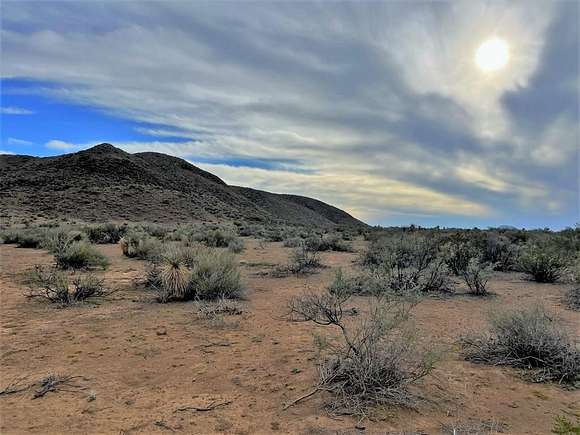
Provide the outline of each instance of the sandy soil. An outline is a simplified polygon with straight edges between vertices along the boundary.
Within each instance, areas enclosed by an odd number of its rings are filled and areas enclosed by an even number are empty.
[[[1,321],[0,352],[1,374],[0,389],[19,376],[27,376],[31,382],[52,372],[80,376],[75,381],[87,390],[51,393],[32,401],[33,390],[0,397],[2,434],[63,434],[236,433],[293,433],[308,434],[357,433],[355,418],[331,418],[322,408],[324,396],[315,396],[283,412],[283,404],[309,391],[316,381],[317,350],[313,343],[313,332],[330,333],[325,329],[284,320],[287,300],[305,289],[322,289],[328,284],[336,267],[351,268],[355,253],[324,253],[321,260],[330,267],[307,277],[272,278],[259,274],[274,264],[285,263],[290,250],[277,243],[265,244],[246,239],[247,250],[240,256],[244,282],[248,290],[245,315],[227,318],[227,325],[213,325],[195,315],[193,303],[157,304],[152,295],[137,284],[145,263],[123,257],[118,246],[106,245],[98,247],[113,261],[105,276],[108,287],[119,291],[104,301],[60,309],[38,300],[25,299],[21,273],[35,264],[51,262],[51,256],[44,252],[0,244],[0,275]],[[423,340],[434,343],[444,351],[436,370],[419,388],[425,399],[416,410],[389,409],[378,411],[373,420],[364,421],[365,433],[441,433],[441,426],[491,421],[503,423],[505,434],[550,434],[554,416],[580,414],[580,394],[557,386],[526,383],[515,370],[470,364],[460,360],[456,340],[462,333],[485,324],[486,313],[495,308],[529,304],[541,300],[564,317],[571,333],[580,334],[580,314],[563,309],[559,301],[566,285],[542,285],[525,281],[517,274],[497,274],[490,285],[496,296],[485,299],[462,296],[425,300],[414,310],[414,319]],[[177,410],[184,407],[206,407],[211,404],[227,403],[209,411]]]

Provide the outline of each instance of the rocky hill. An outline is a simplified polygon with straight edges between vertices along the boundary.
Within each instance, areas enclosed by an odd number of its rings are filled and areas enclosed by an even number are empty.
[[[130,154],[109,144],[101,144],[89,149],[71,154],[43,158],[28,156],[0,155],[0,217],[32,220],[63,219],[90,221],[114,220],[164,222],[171,223],[193,221],[235,221],[327,226],[341,225],[355,226],[366,225],[340,209],[314,199],[300,196],[276,194],[248,188],[228,185],[218,177],[176,157],[151,152]]]

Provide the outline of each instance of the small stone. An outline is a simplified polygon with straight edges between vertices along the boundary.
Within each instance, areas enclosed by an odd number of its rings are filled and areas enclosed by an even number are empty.
[[[162,336],[167,335],[167,331],[165,327],[159,327],[156,332],[156,333],[158,336]]]

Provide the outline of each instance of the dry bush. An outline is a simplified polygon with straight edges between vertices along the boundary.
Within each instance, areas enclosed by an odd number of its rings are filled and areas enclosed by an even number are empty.
[[[100,244],[117,244],[127,231],[127,225],[120,225],[113,223],[104,223],[97,225],[85,226],[84,231],[87,235],[90,242]]]
[[[476,296],[486,296],[488,293],[487,284],[491,276],[491,267],[480,260],[475,258],[471,258],[465,270],[460,273],[468,288],[470,293]]]
[[[41,266],[37,265],[30,273],[28,279],[30,287],[27,297],[39,297],[60,305],[66,306],[95,297],[105,297],[108,293],[104,287],[104,280],[97,277],[91,274],[75,276],[71,284],[67,275],[63,272],[54,267]]]
[[[224,315],[232,316],[233,315],[239,315],[243,314],[243,308],[239,302],[231,299],[220,298],[214,301],[201,301],[197,302],[197,313],[202,317],[208,320],[212,320]]]
[[[490,317],[490,331],[486,334],[473,334],[462,339],[465,358],[469,361],[485,364],[511,366],[531,371],[531,379],[536,382],[542,382],[551,381],[561,383],[572,383],[580,381],[580,349],[577,343],[566,334],[564,323],[540,305],[517,310],[501,312]]]
[[[331,397],[325,404],[331,412],[339,414],[350,414],[365,417],[371,408],[377,405],[390,405],[413,406],[417,397],[409,390],[411,386],[430,372],[434,361],[431,353],[419,351],[406,324],[412,304],[407,302],[375,298],[369,305],[369,312],[359,323],[345,322],[345,316],[349,312],[346,307],[350,295],[338,292],[334,293],[326,292],[321,294],[307,293],[292,299],[289,306],[291,319],[297,321],[309,321],[320,325],[336,327],[340,332],[339,342],[330,346],[320,367],[320,379],[316,390],[328,391]]]
[[[70,243],[59,251],[55,253],[55,262],[58,267],[64,269],[84,269],[100,267],[101,268],[106,269],[110,263],[107,257],[99,251],[97,250],[95,246],[84,241]]]
[[[566,266],[566,260],[560,252],[546,242],[537,242],[526,245],[522,250],[519,261],[519,266],[522,271],[530,275],[534,281],[542,283],[552,283],[558,280],[562,275]]]

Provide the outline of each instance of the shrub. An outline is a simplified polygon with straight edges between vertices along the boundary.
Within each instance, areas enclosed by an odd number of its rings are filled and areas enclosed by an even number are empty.
[[[238,253],[242,252],[244,248],[244,244],[242,240],[237,237],[236,234],[229,230],[221,228],[205,231],[189,236],[195,241],[204,243],[207,247],[222,248],[228,248],[231,252]]]
[[[68,305],[94,297],[101,297],[107,294],[104,288],[104,281],[93,275],[82,275],[76,276],[72,282],[72,292],[68,276],[63,272],[53,267],[35,266],[34,270],[30,273],[29,281],[30,287],[29,297],[41,297],[53,303],[64,305]]]
[[[251,237],[249,236],[259,237],[263,235],[264,233],[264,228],[263,226],[255,225],[244,225],[246,226],[242,226],[239,230],[239,235],[243,237]]]
[[[580,417],[575,416],[575,422],[568,419],[566,415],[559,415],[554,418],[554,424],[552,429],[552,433],[559,435],[580,435]]]
[[[239,253],[243,252],[244,248],[245,248],[244,243],[242,240],[236,237],[235,239],[231,240],[228,244],[228,250],[233,253]]]
[[[199,301],[197,304],[197,310],[198,314],[206,319],[211,320],[218,318],[223,315],[240,315],[244,313],[242,307],[238,301],[229,299],[220,298],[214,301]]]
[[[565,327],[560,320],[540,306],[503,312],[490,317],[491,328],[489,333],[485,335],[472,335],[462,339],[465,358],[470,361],[477,363],[511,366],[532,371],[532,381],[539,382],[552,381],[560,383],[568,382],[573,383],[580,380],[580,349],[565,332]]]
[[[18,233],[16,243],[19,248],[31,248],[33,249],[40,248],[43,240],[43,234],[38,230],[34,230],[24,230]]]
[[[221,251],[212,250],[202,251],[198,263],[193,266],[189,288],[192,298],[204,300],[214,300],[220,298],[241,298],[243,290],[239,270],[234,257],[229,253]]]
[[[191,274],[180,255],[170,255],[172,254],[164,256],[158,270],[159,282],[158,292],[159,294],[159,300],[162,302],[166,302],[171,299],[185,299],[189,286]]]
[[[1,235],[3,244],[14,244],[18,243],[18,239],[21,233],[17,230],[13,229],[7,229],[2,231]]]
[[[457,276],[461,276],[463,271],[466,270],[470,260],[478,256],[477,249],[467,242],[458,240],[453,240],[443,245],[441,249],[443,257],[445,258],[446,263],[451,271]]]
[[[304,242],[305,241],[301,238],[297,237],[291,237],[286,239],[282,242],[284,247],[296,248],[301,246]]]
[[[392,405],[413,406],[415,399],[409,387],[432,371],[433,359],[429,353],[418,350],[414,343],[413,337],[404,326],[412,305],[377,298],[370,304],[367,317],[354,325],[350,322],[345,322],[344,317],[347,312],[348,295],[337,293],[326,293],[320,294],[306,293],[291,300],[289,309],[292,319],[298,321],[308,321],[321,325],[336,327],[340,333],[339,343],[330,347],[320,366],[320,378],[316,390],[323,390],[329,392],[332,398],[325,404],[333,413],[353,414],[363,418],[368,414],[369,408],[378,405]]]
[[[170,300],[214,300],[220,298],[239,298],[242,294],[242,288],[239,270],[234,257],[230,253],[207,248],[201,249],[181,248],[167,251],[158,262],[152,264],[149,269],[147,278],[148,284],[157,291],[159,302],[166,302]]]
[[[73,301],[81,301],[93,297],[100,297],[107,294],[104,287],[104,280],[92,274],[85,275],[78,275],[73,280],[73,285],[74,289],[72,295]]]
[[[428,266],[428,264],[436,258],[438,249],[438,241],[433,237],[427,237],[410,233],[404,233],[397,236],[379,238],[379,239],[371,243],[367,251],[363,257],[363,264],[367,266],[377,266],[385,263],[396,267],[402,270],[411,267],[422,270]]]
[[[520,257],[519,264],[522,271],[530,275],[534,281],[542,283],[552,283],[558,280],[561,276],[565,268],[566,264],[565,258],[550,246],[546,243],[534,243],[525,246]]]
[[[492,264],[494,270],[501,271],[508,271],[512,270],[517,261],[519,251],[518,246],[513,244],[507,237],[493,233],[487,233],[481,259],[485,262]]]
[[[484,296],[488,294],[487,288],[487,284],[491,276],[491,268],[480,260],[475,258],[471,258],[466,269],[461,272],[461,274],[471,294],[478,296]]]
[[[150,236],[145,233],[130,231],[120,240],[120,245],[124,255],[130,258],[136,258],[144,260],[155,260],[161,254],[162,246],[161,242],[157,239]]]
[[[321,267],[320,257],[318,252],[309,248],[303,243],[300,247],[296,248],[292,253],[290,257],[290,262],[287,269],[292,273],[297,274],[307,273]]]
[[[71,243],[83,240],[83,233],[78,231],[74,231],[64,228],[53,228],[55,229],[50,229],[45,232],[41,245],[42,248],[53,254],[56,254],[64,251]]]
[[[340,234],[328,234],[323,236],[318,236],[314,235],[309,237],[305,240],[306,247],[310,250],[315,251],[327,251],[348,252],[352,250],[352,245],[343,239]]]
[[[418,282],[418,291],[422,293],[430,293],[453,292],[454,287],[454,283],[451,278],[449,269],[446,263],[442,258],[431,262],[420,276]]]
[[[354,295],[369,296],[387,295],[414,298],[423,294],[439,292],[452,292],[454,284],[451,279],[447,267],[443,261],[433,261],[422,271],[412,268],[400,269],[396,267],[390,267],[386,265],[365,270],[355,276],[347,277],[339,270],[329,288],[332,294],[339,291]]]
[[[110,263],[107,257],[95,248],[95,246],[83,241],[71,243],[65,248],[55,254],[55,260],[58,267],[62,269],[82,269],[98,267],[105,269]]]
[[[570,309],[580,310],[580,259],[576,261],[573,270],[573,287],[568,290],[565,295],[565,301],[567,305]]]
[[[88,226],[84,230],[87,235],[90,242],[100,244],[114,244],[118,243],[123,236],[127,230],[127,225],[120,225],[112,223],[104,223],[104,224]]]

